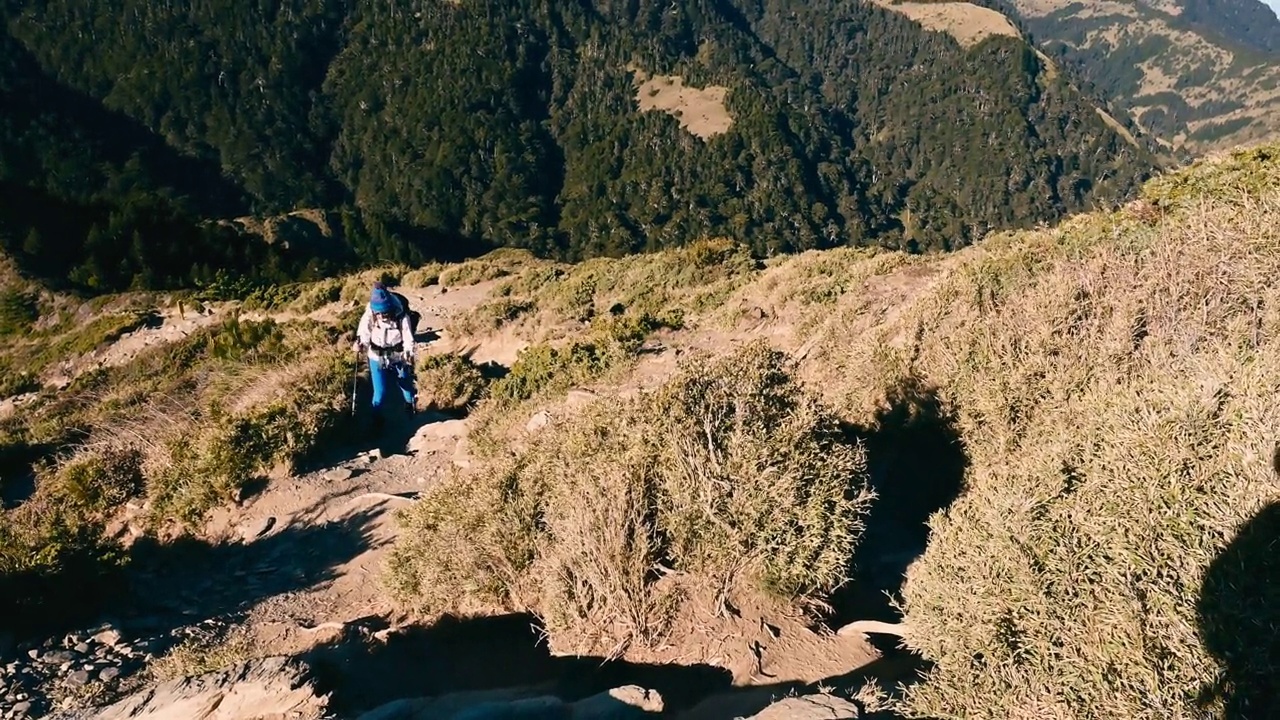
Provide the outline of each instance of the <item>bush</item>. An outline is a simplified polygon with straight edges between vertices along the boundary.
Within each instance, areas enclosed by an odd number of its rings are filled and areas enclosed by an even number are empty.
[[[301,379],[281,399],[238,413],[230,413],[216,407],[193,428],[186,428],[169,439],[160,457],[153,459],[153,471],[147,476],[148,494],[153,504],[153,520],[175,518],[191,526],[202,519],[209,509],[236,496],[240,488],[261,473],[279,467],[290,472],[337,431],[346,417],[345,391],[350,369],[344,353],[319,359],[298,374]]]
[[[640,315],[606,316],[597,319],[586,339],[559,346],[544,344],[534,345],[522,351],[508,374],[493,384],[489,394],[498,404],[510,404],[529,399],[543,393],[569,390],[574,384],[583,384],[600,378],[634,358],[648,335],[663,327],[680,327],[680,317],[658,318],[644,313]]]
[[[45,468],[40,474],[35,495],[15,510],[0,512],[0,627],[27,633],[56,627],[64,620],[84,619],[96,611],[96,601],[110,590],[115,573],[123,565],[124,557],[119,547],[104,536],[104,523],[111,510],[139,493],[142,487],[140,454],[130,449],[108,448],[89,451],[56,470]]]
[[[426,355],[417,361],[415,371],[419,396],[424,408],[445,411],[467,409],[480,399],[487,386],[487,380],[479,368],[467,359],[453,355]]]
[[[583,651],[614,652],[631,644],[647,646],[660,640],[690,593],[722,595],[742,584],[784,601],[820,599],[845,581],[870,499],[862,447],[849,442],[831,413],[793,379],[793,366],[782,354],[755,343],[721,360],[693,362],[659,391],[627,400],[605,399],[542,431],[524,452],[492,458],[473,475],[433,489],[403,517],[404,530],[392,555],[390,584],[397,596],[429,613],[472,610],[494,604],[530,608],[543,617],[554,642]]]

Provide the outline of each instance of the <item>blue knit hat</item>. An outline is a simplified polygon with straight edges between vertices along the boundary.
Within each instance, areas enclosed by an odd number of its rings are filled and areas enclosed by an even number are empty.
[[[370,300],[371,309],[375,312],[390,312],[393,308],[393,299],[381,282],[375,284],[374,288],[371,293]]]

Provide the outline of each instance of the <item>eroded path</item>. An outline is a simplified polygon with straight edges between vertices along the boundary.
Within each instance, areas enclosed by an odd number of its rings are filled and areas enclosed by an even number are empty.
[[[556,658],[547,649],[531,616],[512,615],[427,626],[395,606],[382,582],[384,563],[397,531],[395,511],[466,463],[467,420],[421,413],[413,419],[396,416],[378,440],[353,438],[320,469],[253,487],[237,504],[215,510],[201,536],[163,545],[142,541],[132,548],[135,568],[114,614],[93,628],[34,647],[17,647],[0,690],[6,717],[37,717],[50,707],[46,694],[83,706],[130,689],[151,677],[144,671],[187,653],[186,662],[198,669],[249,656],[301,656],[328,670],[338,706],[353,713],[399,698],[511,686],[537,686],[566,698],[580,698],[613,686],[635,684],[661,691],[669,709],[705,720],[755,712],[777,696],[815,685],[853,687],[873,674],[888,677],[910,670],[898,663],[886,668],[879,652],[861,636],[845,637],[808,628],[800,620],[752,607],[736,608],[736,617],[713,619],[667,646],[625,662],[605,664],[600,658]],[[488,297],[492,282],[442,293],[438,287],[404,291],[422,317],[420,328],[431,332],[430,352],[467,354],[474,362],[509,366],[526,343],[515,335],[498,333],[478,344],[450,332],[452,320]],[[769,323],[766,315],[731,327],[673,336],[652,345],[620,392],[652,386],[674,371],[680,355],[693,349],[722,349],[762,333],[783,339],[788,330]],[[217,317],[202,317],[140,331],[97,359],[101,362],[122,362],[141,348],[180,337]],[[341,309],[330,307],[314,314],[333,317]],[[579,402],[584,393],[571,393],[569,402]],[[494,658],[503,658],[501,672],[495,671]]]

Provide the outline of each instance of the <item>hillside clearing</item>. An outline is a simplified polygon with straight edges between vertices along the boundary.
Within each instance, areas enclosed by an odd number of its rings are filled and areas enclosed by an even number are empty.
[[[733,124],[733,119],[725,104],[728,88],[720,86],[710,86],[703,88],[686,87],[681,76],[661,76],[649,77],[641,71],[635,70],[637,89],[636,99],[642,112],[657,110],[677,118],[683,128],[703,140],[728,132]]]
[[[926,29],[951,34],[963,47],[971,47],[992,36],[1022,37],[1007,17],[997,11],[965,2],[903,2],[892,0],[876,0],[878,5],[902,14],[920,24]]]

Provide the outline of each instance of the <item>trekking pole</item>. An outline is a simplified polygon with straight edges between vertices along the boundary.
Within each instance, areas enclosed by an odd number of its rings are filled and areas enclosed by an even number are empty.
[[[357,389],[359,368],[359,351],[357,348],[353,361],[353,381],[351,397],[351,415],[354,417],[356,413]]]

